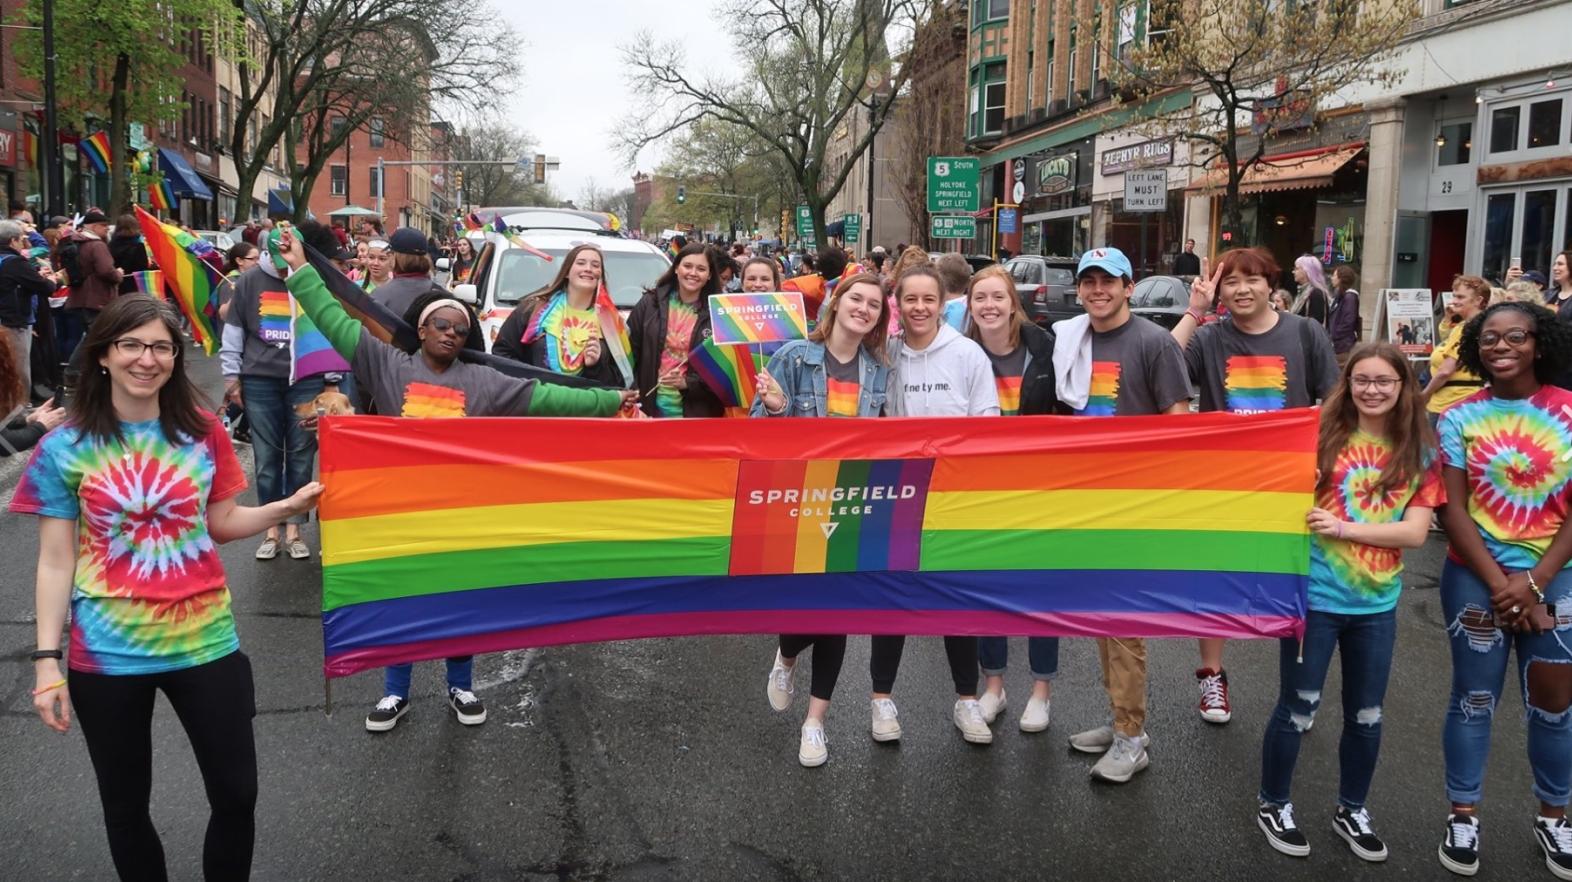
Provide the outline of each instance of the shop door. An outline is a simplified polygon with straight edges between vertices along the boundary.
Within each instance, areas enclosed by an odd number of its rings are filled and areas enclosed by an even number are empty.
[[[1428,245],[1430,238],[1430,217],[1422,213],[1399,213],[1396,219],[1393,260],[1391,271],[1391,286],[1395,288],[1415,288],[1426,287]]]
[[[1425,286],[1437,291],[1450,289],[1455,277],[1463,273],[1469,211],[1465,210],[1433,212],[1430,217],[1429,257]]]
[[[1548,273],[1552,257],[1567,241],[1572,190],[1564,186],[1548,187],[1540,185],[1487,194],[1485,202],[1485,225],[1480,274],[1492,281],[1503,280],[1513,258],[1520,259],[1523,269]]]

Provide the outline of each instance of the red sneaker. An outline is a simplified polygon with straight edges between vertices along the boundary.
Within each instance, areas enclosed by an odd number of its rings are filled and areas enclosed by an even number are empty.
[[[1201,695],[1198,707],[1200,715],[1207,723],[1224,724],[1231,720],[1227,675],[1225,671],[1203,668],[1195,671]]]

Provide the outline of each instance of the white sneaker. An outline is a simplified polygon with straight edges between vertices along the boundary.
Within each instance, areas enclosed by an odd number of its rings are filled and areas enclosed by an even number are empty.
[[[873,740],[879,742],[887,742],[899,740],[901,736],[901,728],[895,703],[889,699],[874,699],[871,703],[871,735]]]
[[[1003,711],[1007,705],[1007,694],[1002,688],[997,694],[986,691],[979,697],[978,701],[984,721],[990,725],[994,723],[999,713]]]
[[[799,761],[803,767],[816,767],[824,764],[827,760],[827,744],[822,725],[817,721],[809,720],[802,726],[799,753]]]
[[[1050,721],[1050,700],[1031,697],[1020,719],[1019,727],[1022,732],[1033,733],[1044,731],[1048,728]]]
[[[773,665],[767,679],[766,691],[769,702],[775,711],[785,711],[791,706],[794,689],[794,667],[787,667],[778,649]]]
[[[954,723],[961,732],[965,741],[976,744],[991,744],[993,736],[984,717],[979,701],[972,699],[962,699],[955,703],[953,714]]]
[[[1147,768],[1149,764],[1149,758],[1145,746],[1147,740],[1144,732],[1141,738],[1134,738],[1115,734],[1113,743],[1109,750],[1092,768],[1090,772],[1091,776],[1115,783],[1123,783],[1128,781],[1137,773]]]
[[[1099,754],[1107,752],[1113,745],[1115,737],[1115,732],[1111,725],[1106,725],[1072,735],[1069,739],[1069,743],[1072,748],[1081,752]],[[1143,748],[1149,744],[1149,736],[1143,732],[1141,739]]]

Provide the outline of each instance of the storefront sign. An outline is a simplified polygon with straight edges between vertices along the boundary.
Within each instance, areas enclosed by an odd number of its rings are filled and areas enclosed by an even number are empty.
[[[1156,170],[1130,171],[1124,173],[1125,190],[1123,208],[1124,212],[1166,212],[1167,181],[1165,168]]]
[[[17,155],[16,146],[16,134],[14,130],[0,129],[0,166],[15,167]]]
[[[974,157],[927,157],[927,206],[930,213],[961,211],[974,212],[980,210],[980,161]]]
[[[1019,210],[1015,207],[998,207],[997,212],[997,222],[999,234],[1004,235],[1019,233]]]
[[[1427,358],[1433,350],[1435,338],[1435,328],[1432,301],[1432,292],[1428,289],[1382,289],[1381,302],[1384,307],[1386,339],[1396,345],[1404,354],[1414,358]]]
[[[931,221],[931,228],[930,233],[933,238],[950,239],[970,239],[976,237],[976,222],[975,218],[963,216],[932,216]]]
[[[1101,175],[1116,174],[1130,169],[1171,165],[1174,158],[1174,143],[1172,139],[1163,139],[1143,142],[1125,147],[1107,150],[1101,154],[1099,163]]]
[[[1038,195],[1054,195],[1074,190],[1076,185],[1077,151],[1069,151],[1042,159],[1037,165]]]

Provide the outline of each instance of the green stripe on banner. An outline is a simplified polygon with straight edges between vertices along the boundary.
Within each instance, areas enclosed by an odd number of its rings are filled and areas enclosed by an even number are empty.
[[[995,569],[1174,570],[1281,573],[1300,576],[1308,573],[1308,535],[1294,534],[1207,531],[1073,530],[1034,531],[1024,530],[968,531],[963,530],[923,531],[921,565],[922,572]]]
[[[845,518],[827,541],[825,572],[857,572],[862,517]],[[837,487],[844,488],[867,485],[870,468],[869,460],[847,460],[840,464],[837,477]]]
[[[726,575],[729,568],[730,536],[649,541],[579,542],[446,552],[327,566],[324,570],[324,612],[357,603],[496,587],[585,580]]]

